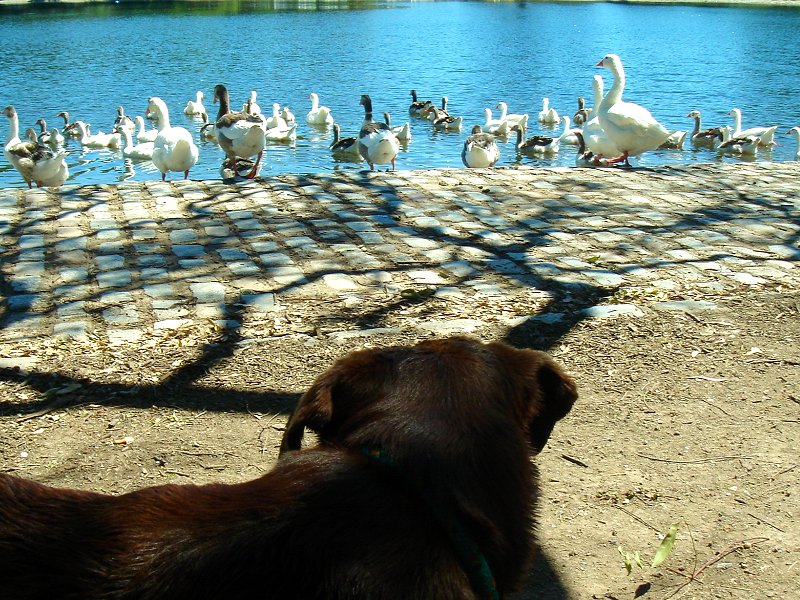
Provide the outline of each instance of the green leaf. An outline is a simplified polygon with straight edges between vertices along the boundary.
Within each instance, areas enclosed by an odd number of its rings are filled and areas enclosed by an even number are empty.
[[[651,565],[653,568],[657,567],[665,561],[672,551],[676,538],[678,528],[678,524],[673,524],[667,534],[662,541],[654,557]]]
[[[632,567],[631,558],[630,554],[624,551],[621,545],[618,547],[618,551],[622,557],[628,575],[631,575]]]

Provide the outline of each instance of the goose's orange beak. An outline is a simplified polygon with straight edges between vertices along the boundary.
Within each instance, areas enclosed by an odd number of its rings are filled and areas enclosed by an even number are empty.
[[[598,62],[596,66],[602,66],[600,67],[604,66],[603,64],[603,60],[602,60]]]

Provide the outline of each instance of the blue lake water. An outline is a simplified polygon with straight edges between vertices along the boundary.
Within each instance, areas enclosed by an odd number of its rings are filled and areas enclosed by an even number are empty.
[[[264,112],[275,102],[290,106],[299,119],[298,138],[293,145],[270,145],[260,174],[363,169],[365,164],[334,161],[328,149],[333,133],[308,127],[304,118],[310,107],[308,93],[316,92],[341,125],[344,135],[354,135],[363,117],[360,95],[371,95],[376,115],[389,111],[395,125],[408,121],[409,90],[415,88],[423,100],[448,96],[450,113],[465,117],[462,133],[434,132],[426,122],[412,119],[413,136],[398,158],[398,169],[461,167],[460,149],[471,125],[484,122],[484,109],[505,100],[511,112],[539,114],[545,95],[560,113],[573,115],[579,94],[591,104],[593,75],[602,74],[609,88],[610,72],[594,65],[609,51],[621,55],[627,73],[626,99],[643,104],[669,129],[691,129],[690,110],[701,109],[705,126],[733,124],[727,113],[735,106],[742,110],[743,126],[778,125],[777,148],[760,152],[756,160],[781,161],[793,159],[796,144],[783,132],[800,123],[800,43],[800,10],[785,8],[631,5],[599,3],[524,3],[434,2],[342,3],[329,10],[306,9],[316,3],[233,3],[236,8],[219,12],[214,2],[174,5],[160,12],[126,5],[56,9],[0,9],[0,37],[6,47],[25,50],[0,54],[1,105],[15,104],[24,130],[42,116],[51,125],[60,125],[59,110],[92,124],[92,130],[110,132],[119,104],[131,115],[143,114],[149,96],[161,96],[170,107],[172,124],[198,130],[201,123],[183,116],[182,109],[199,89],[206,94],[206,106],[213,117],[212,90],[217,82],[228,85],[234,106],[241,105],[253,89]],[[124,161],[119,151],[85,150],[75,141],[69,143],[70,184],[88,184],[160,178],[152,164]],[[634,162],[643,166],[742,159],[720,156],[712,150],[692,150],[688,143],[685,150],[648,152]],[[566,146],[553,158],[517,157],[511,140],[501,145],[500,164],[574,165],[575,147]],[[190,177],[218,179],[222,150],[198,138],[201,157]],[[25,185],[15,170],[0,157],[0,187]],[[528,135],[554,132],[532,120]],[[7,124],[2,118],[0,136],[6,140]]]

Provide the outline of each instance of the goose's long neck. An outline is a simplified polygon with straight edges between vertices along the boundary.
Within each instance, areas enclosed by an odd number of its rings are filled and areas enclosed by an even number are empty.
[[[701,116],[697,113],[694,117],[695,124],[692,135],[693,136],[698,134],[701,128]]]
[[[122,127],[119,131],[121,133],[123,140],[123,148],[133,147],[133,141],[131,132],[126,128]]]
[[[603,88],[604,86],[602,77],[598,75],[594,77],[593,83],[594,107],[598,107],[601,102],[603,98]]]
[[[13,116],[9,118],[9,128],[7,142],[10,143],[14,140],[19,138],[19,119],[15,111]]]
[[[731,113],[733,118],[734,124],[734,135],[731,137],[735,137],[741,130],[741,114],[738,109],[734,109]]]
[[[517,140],[516,145],[518,149],[522,146],[523,140],[523,133],[521,128],[516,128]]]
[[[626,84],[624,69],[621,64],[612,63],[611,69],[613,77],[613,83],[611,88],[603,99],[603,103],[610,106],[620,101]]]
[[[217,116],[217,120],[218,120],[230,112],[230,102],[228,93],[226,92],[218,94],[219,108]]]
[[[562,134],[559,136],[559,140],[565,139],[570,133],[571,120],[569,116],[563,116],[562,118],[564,126]]]
[[[364,121],[367,122],[373,122],[372,103],[370,98],[366,98],[363,100],[363,104],[365,112]]]
[[[507,104],[503,102],[498,105],[500,109],[501,113],[500,117],[499,117],[501,121],[506,119],[507,115]]]
[[[157,112],[158,121],[157,128],[160,131],[166,129],[170,127],[169,116],[169,112],[167,107],[165,103],[164,103]]]

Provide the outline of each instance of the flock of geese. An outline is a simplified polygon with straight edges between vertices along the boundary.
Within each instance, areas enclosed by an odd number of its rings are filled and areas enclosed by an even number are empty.
[[[463,165],[474,169],[494,166],[501,156],[497,140],[516,135],[515,152],[536,155],[556,154],[563,143],[577,145],[576,166],[630,165],[629,158],[660,148],[682,148],[687,136],[693,145],[714,147],[723,152],[754,156],[760,147],[773,146],[777,126],[741,128],[741,110],[732,108],[733,126],[703,129],[701,111],[693,110],[686,116],[694,120],[693,131],[669,131],[642,105],[624,101],[625,73],[620,57],[609,53],[597,65],[610,70],[614,82],[605,95],[600,74],[593,78],[594,107],[586,108],[584,98],[578,98],[578,110],[572,117],[560,116],[545,97],[537,121],[546,124],[563,124],[560,135],[526,137],[529,115],[509,113],[507,103],[499,102],[500,115],[495,119],[491,109],[486,107],[484,125],[474,125],[464,142],[461,154]],[[66,161],[65,136],[78,140],[84,147],[118,149],[131,160],[152,161],[164,181],[169,172],[183,173],[185,179],[199,159],[199,149],[188,129],[171,125],[167,105],[160,97],[150,97],[145,116],[155,124],[148,130],[143,117],[129,118],[119,106],[112,133],[91,133],[90,125],[82,121],[70,122],[69,113],[59,112],[65,126],[48,130],[43,119],[36,121],[42,131],[29,130],[20,138],[19,118],[13,105],[3,110],[10,123],[4,154],[29,186],[61,186],[70,175]],[[288,108],[275,103],[270,117],[262,113],[254,90],[240,110],[232,110],[228,89],[219,83],[213,90],[213,104],[220,104],[215,121],[209,121],[202,90],[186,104],[183,114],[203,121],[200,138],[218,143],[226,156],[221,167],[223,178],[257,176],[267,142],[290,142],[296,139],[297,120]],[[332,154],[366,161],[372,171],[376,165],[390,165],[394,170],[401,140],[411,139],[410,123],[392,127],[389,113],[383,113],[384,121],[374,120],[371,96],[363,94],[360,102],[365,114],[358,136],[343,137],[329,107],[320,105],[318,94],[310,93],[311,106],[305,121],[313,126],[333,129]],[[435,130],[462,131],[463,117],[449,114],[445,95],[440,106],[418,99],[416,91],[411,89],[410,116],[428,121]],[[797,148],[795,159],[800,161],[800,126],[785,132],[795,137]]]

